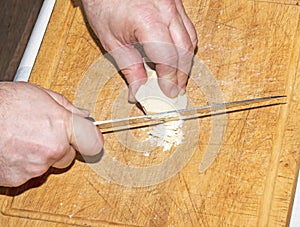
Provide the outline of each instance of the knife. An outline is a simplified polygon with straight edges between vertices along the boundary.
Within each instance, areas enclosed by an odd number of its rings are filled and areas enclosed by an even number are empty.
[[[241,100],[230,102],[220,103],[216,103],[209,105],[195,107],[184,109],[170,111],[131,117],[118,119],[100,121],[96,121],[90,117],[86,118],[91,121],[100,129],[102,133],[106,133],[111,132],[136,128],[161,124],[171,121],[192,119],[209,116],[239,111],[243,110],[263,107],[275,105],[284,104],[288,101],[286,96],[270,96],[268,97],[262,97],[251,99]]]

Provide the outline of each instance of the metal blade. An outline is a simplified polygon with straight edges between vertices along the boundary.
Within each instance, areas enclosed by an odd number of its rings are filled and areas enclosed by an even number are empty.
[[[250,99],[224,103],[218,103],[210,105],[171,111],[132,117],[119,119],[110,120],[102,121],[97,121],[93,122],[103,133],[116,131],[147,126],[155,125],[164,123],[169,121],[184,120],[202,117],[225,113],[238,111],[248,109],[268,106],[282,104],[286,104],[286,96],[269,96],[271,97],[266,97]]]

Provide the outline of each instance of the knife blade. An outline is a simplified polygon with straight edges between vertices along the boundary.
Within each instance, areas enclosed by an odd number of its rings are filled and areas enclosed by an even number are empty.
[[[171,121],[193,119],[212,115],[221,114],[238,111],[249,109],[269,106],[274,105],[284,104],[288,101],[286,96],[270,96],[268,97],[262,97],[251,99],[241,100],[230,102],[220,103],[216,103],[209,105],[195,107],[184,109],[170,111],[131,117],[125,118],[108,120],[100,121],[96,121],[92,118],[87,118],[90,120],[104,133],[136,128],[161,124]]]

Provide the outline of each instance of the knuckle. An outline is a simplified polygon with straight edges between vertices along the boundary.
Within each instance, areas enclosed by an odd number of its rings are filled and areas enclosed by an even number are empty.
[[[180,62],[186,64],[191,62],[193,58],[194,53],[192,51],[185,49],[181,49],[179,52],[179,58]]]
[[[66,145],[64,144],[57,144],[53,146],[53,147],[49,149],[47,153],[48,153],[47,156],[48,156],[47,159],[55,160],[59,160],[64,154],[66,150]]]
[[[187,42],[185,43],[183,48],[178,48],[179,55],[180,57],[184,57],[188,59],[191,59],[194,52],[194,50],[192,42]]]
[[[162,64],[168,66],[176,68],[177,67],[178,57],[179,57],[177,52],[173,45],[167,44],[162,44],[158,50],[162,50],[160,52],[155,55],[153,59],[154,63]]]
[[[178,10],[177,12],[177,8],[174,0],[166,0],[164,1],[163,1],[161,5],[162,5],[164,10],[166,9],[168,10],[167,12],[171,13],[171,15],[177,14]]]
[[[189,74],[189,72],[191,68],[193,56],[194,55],[190,53],[186,53],[182,56],[181,56],[179,65],[178,66],[178,70],[179,70],[185,74]]]
[[[39,165],[31,166],[26,169],[26,171],[28,175],[29,177],[30,175],[30,178],[41,176],[43,174],[48,170],[49,166],[45,164],[41,164]]]

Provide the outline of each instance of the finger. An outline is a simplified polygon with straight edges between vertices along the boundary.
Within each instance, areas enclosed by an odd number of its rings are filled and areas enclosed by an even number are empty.
[[[153,23],[150,25],[144,25],[139,28],[141,29],[136,31],[136,37],[140,43],[142,43],[146,54],[150,60],[156,64],[156,70],[158,75],[160,88],[167,96],[172,97],[177,96],[179,91],[177,85],[177,77],[178,57],[177,53],[176,48],[173,44],[173,41],[169,31],[168,27],[163,24],[159,23]]]
[[[190,71],[193,57],[194,53],[194,48],[189,35],[180,17],[176,18],[175,17],[170,25],[170,32],[176,48],[178,56],[178,67],[177,71],[178,85],[181,90],[185,91],[186,83],[187,85],[188,75]]]
[[[61,94],[55,92],[41,87],[42,91],[43,90],[55,100],[55,101],[66,109],[73,113],[83,117],[85,117],[89,116],[89,111],[87,110],[81,109],[74,106],[66,97]]]
[[[84,155],[93,155],[97,154],[102,150],[104,141],[103,137],[101,133],[90,121],[83,118],[75,114],[71,114],[73,115],[68,118],[69,119],[67,127],[67,131],[70,144],[72,145],[74,149],[78,151]]]
[[[129,87],[128,100],[131,102],[136,102],[135,97],[135,95],[140,86],[146,82],[147,81],[147,77],[143,63],[141,54],[131,45],[126,45],[128,46],[123,46],[113,50],[109,53],[112,55],[121,71],[126,79],[127,82]]]
[[[52,166],[56,168],[65,168],[69,166],[73,161],[75,157],[76,153],[75,149],[71,146],[70,145],[68,150],[62,158],[54,163]]]
[[[185,27],[190,37],[190,39],[193,45],[193,47],[194,51],[196,47],[198,42],[197,33],[194,25],[190,19],[187,15],[187,14],[184,8],[183,4],[181,0],[175,0],[176,6],[177,9],[181,17]]]

